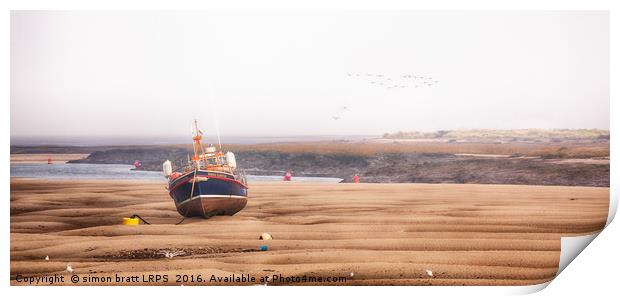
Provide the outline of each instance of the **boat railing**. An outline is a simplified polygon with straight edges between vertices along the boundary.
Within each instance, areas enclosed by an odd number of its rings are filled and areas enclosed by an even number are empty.
[[[236,179],[241,181],[242,183],[247,184],[246,177],[246,171],[242,169],[236,168],[234,169],[229,167],[228,166],[229,170],[209,170],[208,168],[201,166],[200,170],[206,170],[208,174],[210,173],[216,176],[219,174],[227,174],[232,176]],[[178,169],[174,171],[181,174],[186,174],[195,170],[195,166],[193,164],[189,164]]]
[[[236,172],[237,174],[235,175],[236,179],[240,181],[242,183],[246,185],[247,185],[246,172],[245,170],[241,169],[237,169]]]

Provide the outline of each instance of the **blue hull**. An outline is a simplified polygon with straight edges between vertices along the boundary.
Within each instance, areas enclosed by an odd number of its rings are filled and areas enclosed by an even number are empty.
[[[173,199],[179,213],[186,217],[199,217],[208,218],[215,215],[232,215],[244,208],[247,203],[247,186],[229,175],[203,171],[197,171],[195,181],[193,171],[176,179],[169,183],[169,194]]]

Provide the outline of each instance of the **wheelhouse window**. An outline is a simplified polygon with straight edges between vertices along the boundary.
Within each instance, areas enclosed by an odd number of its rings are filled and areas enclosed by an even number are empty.
[[[210,165],[217,165],[217,163],[216,158],[207,158],[207,164]]]

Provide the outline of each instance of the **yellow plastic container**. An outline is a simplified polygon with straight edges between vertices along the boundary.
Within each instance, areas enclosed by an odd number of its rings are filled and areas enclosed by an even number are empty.
[[[137,218],[130,218],[124,217],[122,223],[124,225],[138,225],[140,224],[140,220]]]

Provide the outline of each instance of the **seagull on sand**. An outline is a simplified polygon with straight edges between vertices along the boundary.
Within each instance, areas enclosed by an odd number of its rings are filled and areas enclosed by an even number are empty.
[[[73,269],[71,265],[67,265],[66,271],[70,272],[68,273],[73,273],[74,270]]]
[[[46,256],[45,259],[47,261],[49,261],[49,256]]]
[[[433,273],[432,270],[426,270],[426,272],[429,277],[433,277]]]

